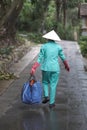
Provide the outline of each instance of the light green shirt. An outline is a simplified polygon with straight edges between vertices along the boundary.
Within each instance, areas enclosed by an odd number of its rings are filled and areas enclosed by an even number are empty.
[[[54,42],[48,42],[44,44],[43,44],[40,50],[40,51],[37,62],[41,64],[41,70],[45,71],[49,71],[60,72],[60,68],[58,58],[59,57],[64,61],[65,60],[65,56],[63,52],[62,48],[58,43]]]

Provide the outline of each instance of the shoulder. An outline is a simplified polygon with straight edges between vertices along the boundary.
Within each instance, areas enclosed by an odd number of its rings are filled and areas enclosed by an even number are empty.
[[[61,50],[62,48],[62,46],[57,43],[56,42],[56,47]]]
[[[42,44],[40,48],[40,52],[41,52],[45,51],[46,45],[46,43]]]
[[[43,43],[43,46],[42,44],[41,49],[44,49],[48,44],[47,43]]]

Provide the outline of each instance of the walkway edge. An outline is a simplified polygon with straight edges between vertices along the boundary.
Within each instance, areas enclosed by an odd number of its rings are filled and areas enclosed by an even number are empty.
[[[20,60],[19,61],[19,62],[14,64],[10,69],[10,72],[14,73],[15,77],[16,75],[18,79],[19,78],[19,74],[24,70],[26,66],[32,62],[34,58],[38,55],[40,48],[41,45],[39,45],[31,47],[31,50]],[[0,95],[1,95],[5,92],[6,88],[7,90],[8,88],[12,83],[15,79],[11,79],[9,80],[1,80],[0,83]]]

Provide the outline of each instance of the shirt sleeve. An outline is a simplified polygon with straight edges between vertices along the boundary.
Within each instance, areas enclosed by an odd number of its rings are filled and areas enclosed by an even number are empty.
[[[43,45],[40,49],[40,51],[38,57],[37,62],[41,64],[43,62],[44,56],[44,47]]]
[[[59,57],[60,57],[63,62],[66,58],[63,51],[61,45],[59,48]]]

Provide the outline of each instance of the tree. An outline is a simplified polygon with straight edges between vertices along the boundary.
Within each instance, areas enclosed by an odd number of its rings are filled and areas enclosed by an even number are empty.
[[[56,13],[56,19],[57,21],[61,21],[61,17],[60,19],[61,15],[60,17],[61,11],[62,0],[55,0]]]
[[[26,1],[23,6],[22,10],[19,16],[18,22],[19,26],[20,31],[21,30],[25,29],[24,30],[32,32],[32,31],[34,32],[38,32],[36,31],[41,32],[43,32],[44,28],[44,21],[46,16],[47,10],[48,12],[48,7],[50,0],[31,0],[33,1],[26,0]]]
[[[25,0],[12,0],[14,1],[10,0],[2,0],[0,3],[0,12],[1,10],[0,19],[0,35],[1,33],[0,37],[3,38],[1,37],[8,38],[14,39],[16,31],[16,21],[19,14],[22,8],[24,1]]]
[[[66,23],[66,19],[67,15],[66,17],[67,4],[67,0],[63,0],[62,3],[63,1],[63,24],[65,29]]]
[[[44,20],[46,15],[47,9],[48,11],[48,6],[50,2],[50,0],[35,0],[37,1],[33,0],[35,1],[33,2],[35,6],[34,10],[33,11],[33,20],[38,20],[39,24],[39,27],[37,31],[39,31],[43,32],[44,28]]]
[[[63,26],[64,24],[64,29],[66,25],[67,13],[67,9],[71,9],[70,10],[76,7],[78,8],[79,4],[84,1],[82,0],[71,0],[73,1],[67,0],[55,0],[56,14],[57,14],[56,17],[57,21],[62,22]]]

